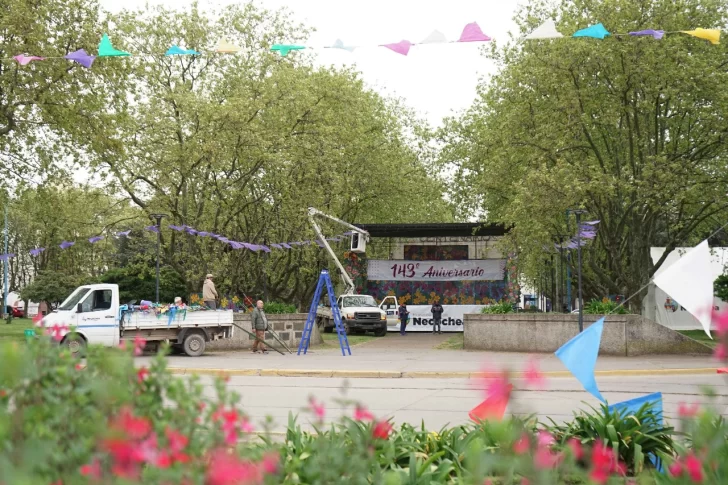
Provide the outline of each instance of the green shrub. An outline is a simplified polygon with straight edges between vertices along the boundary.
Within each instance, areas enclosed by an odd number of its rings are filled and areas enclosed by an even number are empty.
[[[619,304],[613,301],[606,299],[600,301],[595,299],[587,303],[584,307],[584,313],[587,314],[599,315],[618,314],[629,314],[628,310],[623,306],[619,306]]]
[[[264,311],[268,314],[285,314],[296,313],[297,310],[295,305],[277,302],[270,302],[265,304]]]
[[[513,307],[511,303],[507,301],[502,301],[495,304],[488,306],[484,307],[481,311],[482,314],[505,314],[514,312]]]

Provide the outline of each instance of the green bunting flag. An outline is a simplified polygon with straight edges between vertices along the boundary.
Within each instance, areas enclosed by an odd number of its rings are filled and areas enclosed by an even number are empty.
[[[291,51],[298,50],[302,50],[306,48],[305,46],[296,45],[282,44],[275,44],[269,49],[272,51],[278,51],[281,56],[284,57]]]
[[[118,50],[113,47],[111,42],[107,34],[103,34],[102,38],[98,47],[98,57],[119,57],[130,56],[130,53],[124,51]]]

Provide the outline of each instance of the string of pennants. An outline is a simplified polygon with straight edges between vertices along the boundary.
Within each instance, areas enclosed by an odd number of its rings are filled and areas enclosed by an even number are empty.
[[[712,44],[719,44],[721,31],[717,29],[696,28],[692,30],[676,31],[668,31],[648,29],[623,33],[611,33],[600,23],[599,23],[577,31],[570,36],[574,38],[593,38],[602,40],[609,36],[620,37],[651,37],[656,40],[662,39],[667,34],[685,34],[708,41]],[[97,57],[131,57],[131,53],[115,48],[107,34],[103,34],[97,50],[97,55],[89,54],[85,49],[79,49],[64,56],[49,57],[24,53],[8,58],[0,58],[3,61],[15,61],[24,67],[34,61],[43,61],[53,59],[64,59],[76,62],[86,68],[90,68]],[[482,31],[476,21],[465,26],[458,40],[450,41],[440,32],[436,30],[418,44],[405,39],[395,43],[378,44],[379,47],[384,47],[400,55],[407,56],[412,47],[418,45],[487,42],[493,39]],[[565,36],[557,30],[554,21],[548,20],[526,36],[524,40],[538,40],[564,38]],[[234,54],[243,50],[226,39],[221,37],[213,51],[206,52],[214,54]],[[269,49],[283,57],[287,56],[290,52],[315,48],[310,46],[291,44],[274,44]],[[173,44],[164,54],[164,56],[201,56],[201,52],[194,49],[187,49]],[[364,46],[348,45],[338,38],[332,45],[323,46],[324,49],[339,49],[351,52]]]
[[[258,252],[271,253],[272,249],[281,250],[288,250],[313,245],[318,245],[320,249],[325,247],[322,241],[318,239],[283,243],[269,243],[268,245],[234,241],[222,235],[204,231],[200,231],[186,225],[179,226],[169,224],[169,229],[198,237],[215,239],[230,246],[233,250],[247,249],[254,252]],[[325,239],[328,241],[340,242],[352,234],[351,231]],[[58,246],[61,250],[66,250],[74,246],[77,241],[67,241],[63,240]],[[29,254],[34,257],[40,256],[48,248],[40,247],[29,250]],[[132,231],[128,230],[114,233],[113,236],[120,238],[128,238]],[[5,254],[0,254],[0,261],[6,261],[15,257],[15,253],[9,253]],[[106,236],[95,236],[87,239],[90,244],[94,244],[104,239]],[[158,233],[160,228],[154,224],[143,228],[147,231]]]

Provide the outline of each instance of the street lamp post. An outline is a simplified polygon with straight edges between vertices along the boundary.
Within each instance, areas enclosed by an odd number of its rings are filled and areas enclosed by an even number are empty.
[[[150,218],[156,221],[157,235],[156,260],[156,303],[160,302],[159,290],[160,286],[160,257],[161,235],[161,220],[168,215],[164,214],[151,214]]]
[[[585,211],[587,210],[578,209],[568,211],[575,214],[577,231],[576,236],[578,275],[578,286],[579,324],[579,332],[583,332],[583,305],[582,282],[582,265],[581,242],[581,238],[580,234],[581,230],[580,225],[581,215],[587,212]]]

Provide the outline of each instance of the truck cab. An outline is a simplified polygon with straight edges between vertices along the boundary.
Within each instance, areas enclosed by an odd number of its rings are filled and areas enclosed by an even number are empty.
[[[337,305],[340,311],[342,319],[342,323],[346,330],[347,334],[362,333],[371,331],[377,336],[384,336],[387,331],[387,316],[385,312],[380,309],[375,299],[369,295],[341,295],[337,300]],[[330,308],[325,306],[317,312],[320,321],[323,325],[324,331],[328,333],[334,331],[335,325]]]

